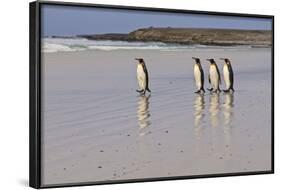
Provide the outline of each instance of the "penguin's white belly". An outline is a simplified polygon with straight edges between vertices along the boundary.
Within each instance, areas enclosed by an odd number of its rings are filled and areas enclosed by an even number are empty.
[[[215,66],[211,65],[210,67],[210,71],[209,69],[211,83],[212,89],[213,87],[215,91],[216,90],[218,89],[219,81],[219,77]]]
[[[138,65],[137,68],[137,77],[140,90],[145,90],[146,88],[146,75],[144,71],[142,66],[140,65]]]
[[[230,75],[227,65],[224,65],[223,69],[224,79],[226,87],[226,89],[229,89],[230,87]]]
[[[194,67],[194,75],[196,86],[198,90],[200,89],[202,85],[201,84],[201,73],[199,68],[196,64]]]

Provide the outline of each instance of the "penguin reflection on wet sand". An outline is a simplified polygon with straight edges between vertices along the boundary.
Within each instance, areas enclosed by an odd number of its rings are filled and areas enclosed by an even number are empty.
[[[199,58],[198,58],[193,57],[191,58],[195,60],[194,69],[194,74],[195,82],[197,89],[198,90],[194,93],[201,93],[201,90],[204,94],[205,93],[204,86],[204,72],[202,68],[201,63]]]
[[[215,94],[211,94],[209,101],[209,111],[211,126],[214,127],[218,126],[218,125],[220,121],[219,113],[220,111],[220,95],[217,93],[213,93]]]
[[[219,86],[221,83],[221,79],[219,70],[217,65],[214,60],[215,59],[208,59],[206,60],[210,62],[209,73],[209,83],[211,84],[211,88],[209,89],[208,90],[212,92],[216,92],[216,93],[221,91]]]
[[[234,94],[232,93],[227,93],[223,96],[225,97],[223,105],[223,109],[224,121],[225,127],[230,127],[233,119],[233,115],[234,99]]]
[[[234,92],[233,83],[234,85],[234,75],[232,67],[229,59],[227,58],[221,58],[219,59],[224,60],[223,72],[224,78],[226,89],[224,90],[223,91],[227,93],[231,91]]]
[[[143,95],[145,95],[146,91],[151,92],[148,85],[149,84],[149,80],[148,73],[144,60],[141,58],[136,58],[134,59],[138,61],[137,68],[137,78],[139,86],[139,89],[137,90],[136,91]]]
[[[149,105],[149,101],[150,95],[146,96],[139,96],[137,111],[137,115],[139,127],[140,133],[141,136],[145,134],[146,129],[151,125],[150,116]]]
[[[195,96],[194,103],[193,108],[194,106],[194,126],[196,130],[199,130],[200,126],[201,127],[203,119],[204,119],[204,113],[205,103],[204,96],[203,94],[199,94]]]

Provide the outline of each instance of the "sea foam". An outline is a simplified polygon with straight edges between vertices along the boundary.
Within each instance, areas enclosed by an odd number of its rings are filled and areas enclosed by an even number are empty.
[[[251,48],[251,46],[219,46],[195,45],[190,45],[168,44],[160,42],[138,42],[116,41],[104,41],[88,40],[84,38],[42,38],[42,52],[46,53],[61,52],[71,52],[91,50],[109,51],[118,50],[150,50],[173,51],[180,51],[201,49],[209,50],[224,49],[229,50],[245,48]]]

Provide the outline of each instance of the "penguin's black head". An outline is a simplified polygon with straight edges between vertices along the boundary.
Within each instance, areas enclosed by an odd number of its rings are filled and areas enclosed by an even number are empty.
[[[195,63],[200,63],[200,59],[195,57],[192,57],[192,59],[193,59],[197,62]]]
[[[214,59],[207,59],[205,60],[210,61],[211,64],[215,63]]]
[[[230,63],[230,60],[227,58],[220,58],[220,59],[225,61],[225,63]]]
[[[138,63],[144,63],[144,62],[143,58],[136,58],[134,59],[140,62]]]

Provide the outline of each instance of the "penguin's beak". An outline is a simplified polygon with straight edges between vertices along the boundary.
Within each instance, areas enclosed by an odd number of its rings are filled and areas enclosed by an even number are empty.
[[[197,58],[196,57],[192,57],[192,59],[196,60]]]
[[[140,59],[139,58],[135,58],[135,60],[139,61]]]

